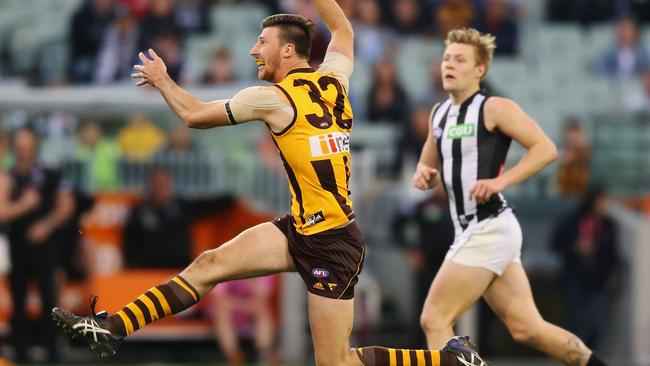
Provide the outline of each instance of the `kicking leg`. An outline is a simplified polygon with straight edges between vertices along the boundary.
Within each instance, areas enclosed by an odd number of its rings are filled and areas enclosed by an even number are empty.
[[[489,305],[507,326],[513,338],[518,342],[529,345],[557,360],[571,366],[604,365],[599,359],[592,355],[592,351],[586,347],[582,341],[573,334],[557,326],[547,322],[542,318],[534,302],[529,282],[522,266],[518,263],[511,263],[503,274],[492,283],[483,296]]]
[[[423,307],[420,322],[426,336],[429,349],[441,349],[453,334],[453,326],[459,317],[478,300],[494,278],[496,274],[484,268],[461,265],[447,260],[442,265],[431,286]]]
[[[58,308],[52,309],[52,315],[61,328],[89,344],[94,351],[96,347],[101,356],[115,354],[122,337],[126,336],[146,325],[163,317],[180,312],[196,303],[219,282],[292,270],[294,266],[288,251],[287,237],[272,223],[263,223],[247,230],[218,248],[204,252],[182,272],[167,283],[152,288],[127,305],[107,320],[104,313],[88,318],[83,318]]]

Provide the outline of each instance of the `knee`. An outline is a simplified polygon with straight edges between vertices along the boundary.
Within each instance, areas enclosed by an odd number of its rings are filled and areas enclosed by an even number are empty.
[[[187,269],[204,270],[209,267],[212,267],[218,264],[219,258],[218,251],[214,249],[208,250],[202,252],[190,265],[191,266]]]
[[[507,324],[510,333],[513,339],[517,342],[522,344],[531,345],[535,345],[541,333],[541,324],[538,324],[538,322],[531,322],[520,321],[516,322],[511,322]]]
[[[206,285],[215,282],[220,276],[218,272],[222,270],[222,266],[220,263],[221,257],[215,249],[202,252],[181,274],[185,279],[189,281],[194,285]]]
[[[433,308],[425,308],[422,313],[420,317],[420,325],[423,330],[426,334],[439,331],[440,329],[447,328],[452,326],[452,321],[441,312],[439,310],[432,307]]]

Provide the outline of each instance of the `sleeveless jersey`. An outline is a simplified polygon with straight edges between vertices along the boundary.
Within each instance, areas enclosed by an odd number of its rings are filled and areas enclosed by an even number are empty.
[[[279,151],[287,174],[292,195],[291,212],[296,231],[303,235],[310,235],[343,225],[355,217],[352,207],[349,188],[350,166],[350,135],[353,118],[351,106],[345,89],[333,75],[306,68],[292,70],[284,80],[275,85],[288,97],[294,110],[294,121],[280,133],[270,132]]]
[[[477,205],[476,200],[469,200],[469,192],[478,180],[494,178],[501,174],[509,147],[512,139],[498,130],[488,131],[484,122],[484,105],[488,97],[482,93],[478,92],[459,105],[453,105],[449,99],[436,107],[432,120],[432,133],[436,140],[441,169],[441,178],[448,197],[450,213],[456,230],[457,235],[465,229],[470,221],[476,217],[479,221],[496,214],[507,207],[507,202],[501,193],[493,195],[486,203]]]

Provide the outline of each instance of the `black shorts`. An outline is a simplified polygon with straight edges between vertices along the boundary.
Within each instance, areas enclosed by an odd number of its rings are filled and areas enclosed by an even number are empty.
[[[308,236],[297,233],[291,217],[288,215],[277,219],[272,222],[287,236],[289,252],[299,273],[308,289],[313,294],[335,299],[352,299],[354,295],[354,287],[358,281],[358,276],[361,272],[365,255],[365,245],[362,234],[357,225],[353,222],[343,228],[329,230]]]

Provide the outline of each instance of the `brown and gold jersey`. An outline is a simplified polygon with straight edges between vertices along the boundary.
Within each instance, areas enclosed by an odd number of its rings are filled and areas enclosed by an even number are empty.
[[[289,99],[294,110],[294,119],[288,127],[279,133],[272,132],[273,138],[278,148],[287,173],[292,196],[291,210],[296,231],[304,235],[311,235],[346,224],[355,216],[350,198],[349,184],[350,170],[350,135],[353,117],[346,89],[334,75],[310,69],[295,69],[290,72],[285,79],[276,85]]]

